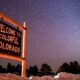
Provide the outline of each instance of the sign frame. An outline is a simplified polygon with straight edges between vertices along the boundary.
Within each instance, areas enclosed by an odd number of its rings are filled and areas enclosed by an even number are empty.
[[[27,31],[26,24],[25,20],[23,26],[18,23],[11,18],[4,14],[5,13],[0,13],[0,17],[1,19],[6,21],[18,28],[23,31],[23,38],[22,36],[23,40],[22,39],[23,43],[22,41],[23,45],[22,48],[23,46],[22,53],[21,57],[13,56],[14,55],[2,54],[1,52],[0,57],[2,57],[4,58],[16,60],[22,62],[22,68],[21,75],[22,77],[26,77],[26,60],[27,46],[27,37],[26,39],[27,35]]]

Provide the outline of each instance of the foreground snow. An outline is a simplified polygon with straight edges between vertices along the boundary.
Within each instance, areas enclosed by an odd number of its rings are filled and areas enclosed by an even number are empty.
[[[57,75],[53,77],[49,76],[37,77],[31,76],[33,77],[31,77],[26,80],[80,80],[80,75],[77,75],[69,73],[61,72],[63,73],[60,73]]]
[[[28,80],[25,78],[23,78],[17,75],[8,73],[3,73],[5,74],[0,74],[0,80]]]
[[[0,80],[80,80],[80,75],[76,75],[69,73],[60,73],[57,75],[53,77],[49,76],[44,76],[40,77],[36,76],[37,77],[32,76],[28,78],[23,78],[19,76],[14,74],[7,73],[5,74],[0,74]]]

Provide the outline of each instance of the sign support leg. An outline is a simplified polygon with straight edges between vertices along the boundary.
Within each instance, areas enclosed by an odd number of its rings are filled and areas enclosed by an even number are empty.
[[[27,49],[26,51],[27,47],[26,49],[27,45],[26,47],[27,43],[27,39],[26,38],[27,34],[26,27],[26,23],[24,21],[24,26],[25,30],[23,32],[23,55],[22,56],[25,60],[22,61],[22,75],[20,76],[25,77],[26,77],[26,53]]]
[[[22,63],[22,75],[20,76],[25,77],[26,77],[26,60],[23,60]]]

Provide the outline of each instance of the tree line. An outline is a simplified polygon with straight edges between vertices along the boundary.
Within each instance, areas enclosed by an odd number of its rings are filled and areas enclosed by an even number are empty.
[[[77,61],[73,61],[72,63],[72,61],[69,63],[66,62],[61,65],[56,72],[53,72],[53,71],[50,65],[46,64],[47,63],[42,64],[40,69],[37,68],[39,67],[35,66],[37,65],[31,66],[26,70],[26,75],[27,77],[32,76],[43,76],[47,75],[54,76],[54,75],[59,73],[62,72],[66,72],[76,74],[80,74],[80,66],[78,62]],[[21,75],[21,66],[22,65],[18,64],[15,66],[10,63],[8,63],[6,68],[3,68],[0,64],[0,73],[10,73],[14,74]]]
[[[80,74],[80,66],[78,62],[76,61],[71,62],[73,61],[69,62],[71,63],[66,63],[66,62],[61,65],[57,71],[57,73],[64,72],[66,72],[76,74]]]
[[[26,75],[27,77],[32,76],[41,76],[54,74],[52,71],[51,67],[49,65],[45,63],[46,64],[42,64],[41,69],[40,67],[40,71],[36,65],[28,67],[30,68],[28,69],[26,69]],[[14,74],[21,75],[21,67],[23,67],[19,64],[15,66],[10,63],[8,63],[6,68],[3,68],[0,64],[0,73],[10,73]]]
[[[15,66],[10,63],[8,63],[6,68],[3,68],[1,64],[0,67],[0,73],[10,73],[14,74],[21,75],[21,65],[19,64]]]
[[[43,63],[40,69],[37,69],[39,68],[35,65],[36,66],[30,66],[28,70],[27,68],[27,75],[29,76],[33,75],[34,76],[41,76],[50,75],[54,75],[54,73],[51,68],[48,64],[44,63],[44,65]]]

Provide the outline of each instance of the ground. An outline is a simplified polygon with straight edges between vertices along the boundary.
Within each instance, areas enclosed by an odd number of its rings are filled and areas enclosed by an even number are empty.
[[[0,74],[0,80],[80,80],[80,75],[79,74],[77,75],[69,73],[62,72],[57,75],[53,77],[49,76],[44,76],[40,77],[36,76],[37,77],[33,76],[32,76],[28,78],[23,78],[17,75],[8,73],[2,74]]]

